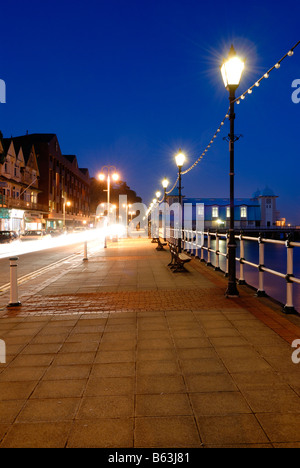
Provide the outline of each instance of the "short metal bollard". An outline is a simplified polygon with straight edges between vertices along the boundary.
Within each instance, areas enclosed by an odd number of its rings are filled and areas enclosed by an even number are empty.
[[[84,243],[84,256],[83,261],[88,261],[87,245],[87,241],[85,242]]]
[[[12,257],[14,258],[10,258],[10,302],[7,307],[19,307],[23,304],[18,300],[18,279],[17,268],[18,266],[17,261],[20,259],[17,257]]]

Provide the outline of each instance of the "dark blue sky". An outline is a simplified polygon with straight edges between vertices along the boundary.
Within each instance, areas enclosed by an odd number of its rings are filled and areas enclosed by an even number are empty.
[[[166,0],[84,0],[16,0],[2,3],[0,36],[1,52],[0,78],[7,84],[7,103],[0,105],[0,128],[6,137],[36,132],[57,134],[63,153],[77,155],[80,166],[89,168],[91,175],[95,175],[104,164],[114,164],[128,183],[148,204],[165,175],[174,183],[176,177],[175,154],[180,146],[188,156],[187,167],[196,160],[208,143],[228,109],[228,93],[224,88],[219,69],[223,56],[227,54],[232,42],[238,52],[246,58],[246,68],[239,91],[243,92],[299,40],[300,5],[298,0],[279,2],[265,0],[248,2],[234,1]],[[300,224],[300,142],[299,137],[300,105],[292,102],[292,81],[300,78],[300,45],[292,57],[285,60],[279,70],[275,70],[268,79],[236,108],[236,132],[244,135],[236,145],[236,196],[248,197],[258,188],[271,187],[279,197],[277,206],[289,222]],[[183,178],[185,196],[213,197],[229,197],[229,167],[228,144],[221,139],[229,132],[228,120],[213,147],[197,167]]]

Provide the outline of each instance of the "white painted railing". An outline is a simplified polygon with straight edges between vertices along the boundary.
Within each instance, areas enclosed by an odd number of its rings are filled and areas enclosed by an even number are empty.
[[[300,242],[296,242],[289,240],[282,240],[268,239],[261,236],[257,237],[252,237],[241,234],[234,237],[239,241],[239,247],[240,257],[236,257],[236,261],[240,264],[238,283],[245,284],[244,269],[244,265],[248,265],[258,271],[258,283],[257,296],[266,296],[264,286],[266,273],[282,278],[286,281],[286,302],[284,309],[284,313],[295,313],[293,302],[293,287],[294,283],[300,284],[300,278],[294,277],[293,252],[295,247],[300,247]],[[206,250],[207,256],[206,262],[208,266],[214,266],[216,270],[220,270],[220,256],[226,258],[226,265],[224,273],[228,275],[228,237],[227,233],[222,233],[206,231],[183,230],[181,235],[182,239],[182,249],[198,258],[204,262],[204,253]],[[265,259],[265,244],[275,244],[280,245],[286,248],[286,274],[266,267],[264,263]],[[257,264],[250,261],[245,258],[245,241],[256,243],[258,245],[259,263]],[[171,235],[168,240],[176,244],[178,243],[178,232],[171,230]],[[219,251],[219,242],[221,238],[227,242],[226,253]],[[211,242],[213,238],[215,241],[215,248],[211,248]],[[212,254],[215,254],[215,264],[212,265]]]

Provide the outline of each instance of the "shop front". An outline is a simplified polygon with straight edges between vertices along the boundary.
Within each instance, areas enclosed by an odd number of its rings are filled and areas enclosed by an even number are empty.
[[[24,211],[15,209],[0,208],[0,225],[1,231],[13,231],[19,233],[24,230]]]
[[[32,231],[41,230],[45,228],[45,220],[43,219],[43,215],[39,213],[25,212],[24,218],[25,226],[25,231]]]

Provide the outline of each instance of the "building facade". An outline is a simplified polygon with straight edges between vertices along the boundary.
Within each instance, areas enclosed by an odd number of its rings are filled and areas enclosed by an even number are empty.
[[[34,147],[37,158],[39,173],[39,185],[38,202],[44,209],[44,214],[43,218],[46,229],[61,229],[65,227],[70,228],[87,225],[89,223],[90,211],[90,179],[88,169],[80,169],[75,155],[63,155],[56,134],[32,134],[13,138],[14,144],[19,145],[23,148]]]
[[[269,228],[276,227],[281,223],[280,219],[280,215],[277,209],[276,203],[277,197],[272,190],[267,187],[262,191],[258,190],[253,194],[251,198],[235,198],[234,203],[234,209],[235,229]],[[183,197],[183,207],[187,204],[193,207],[191,211],[193,224],[195,225],[197,205],[204,205],[204,229],[228,229],[230,222],[230,198],[189,198]],[[178,202],[178,194],[176,188],[168,197],[168,203],[171,205]]]
[[[39,203],[38,198],[40,192],[39,187],[39,170],[35,150],[33,146],[23,148],[11,139],[4,139],[0,133],[0,230],[7,230],[19,232],[34,229],[41,229],[43,226],[44,207]]]

